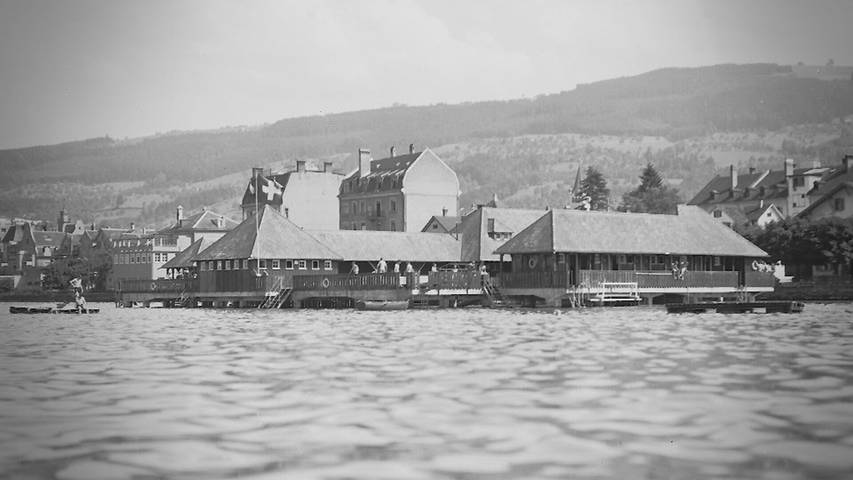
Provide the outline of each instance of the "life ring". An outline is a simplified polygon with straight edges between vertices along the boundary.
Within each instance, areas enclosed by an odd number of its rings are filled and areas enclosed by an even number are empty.
[[[151,290],[154,291],[157,289],[157,285],[156,282],[152,282],[150,286]]]
[[[753,260],[751,267],[753,271],[757,271],[759,268],[759,264],[757,260]]]
[[[325,288],[329,288],[330,284],[330,282],[328,278],[324,277],[321,282],[322,287]]]
[[[537,262],[537,258],[535,257],[530,257],[528,261],[528,265],[530,269],[534,269],[536,266]]]

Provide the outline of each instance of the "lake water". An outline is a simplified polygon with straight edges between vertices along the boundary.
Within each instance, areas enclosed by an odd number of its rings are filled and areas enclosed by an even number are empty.
[[[8,303],[0,314],[0,478],[109,479],[152,478],[344,479],[665,478],[853,478],[853,304],[809,304],[800,315],[669,315],[657,308],[591,309],[576,311],[439,310],[398,312],[117,309],[105,304],[101,315],[8,315]]]

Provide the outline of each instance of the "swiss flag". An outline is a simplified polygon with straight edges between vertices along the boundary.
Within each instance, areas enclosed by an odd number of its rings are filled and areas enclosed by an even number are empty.
[[[251,195],[256,195],[256,184],[259,191],[259,195],[257,195],[257,201],[269,204],[278,204],[282,202],[283,191],[283,187],[274,180],[266,178],[262,176],[259,176],[249,184],[249,191]]]

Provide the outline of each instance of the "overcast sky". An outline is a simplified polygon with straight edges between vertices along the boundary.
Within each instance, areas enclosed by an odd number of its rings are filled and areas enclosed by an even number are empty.
[[[169,131],[259,124],[284,118],[381,107],[399,103],[411,105],[516,98],[573,89],[576,84],[640,73],[663,67],[758,62],[823,64],[830,58],[840,65],[853,65],[853,0],[799,1],[686,1],[448,0],[236,1],[0,0],[0,149],[103,136],[134,137]]]

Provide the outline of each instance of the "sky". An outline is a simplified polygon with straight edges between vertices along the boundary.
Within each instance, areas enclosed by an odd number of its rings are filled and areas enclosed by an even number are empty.
[[[385,107],[395,104],[420,105],[520,98],[574,89],[577,84],[641,73],[660,68],[755,62],[823,64],[832,59],[839,65],[853,65],[853,0],[588,0],[239,0],[0,0],[0,149],[49,144],[108,135],[114,138],[137,137],[172,131],[270,123],[285,118]]]

